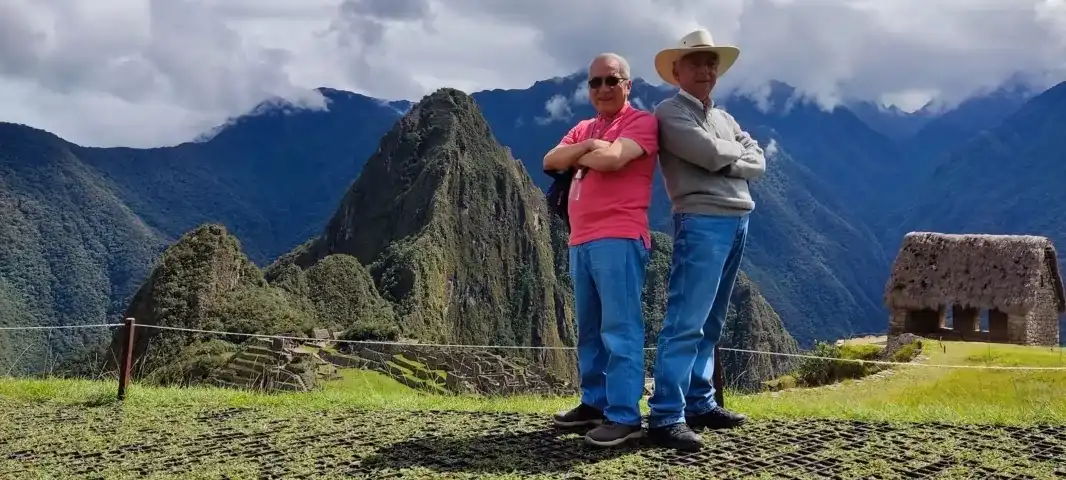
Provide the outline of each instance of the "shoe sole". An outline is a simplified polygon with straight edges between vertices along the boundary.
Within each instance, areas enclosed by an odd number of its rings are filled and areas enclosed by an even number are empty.
[[[598,441],[593,439],[586,435],[584,439],[587,444],[599,447],[612,447],[620,445],[628,441],[640,439],[644,437],[644,432],[640,430],[631,433],[621,438],[609,441]]]
[[[553,422],[555,426],[563,428],[568,428],[585,427],[589,426],[593,427],[601,425],[603,421],[601,420],[590,420],[572,421],[568,422],[553,418]]]

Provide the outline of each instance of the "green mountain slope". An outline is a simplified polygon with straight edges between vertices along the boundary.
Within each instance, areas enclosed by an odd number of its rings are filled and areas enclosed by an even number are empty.
[[[895,231],[937,231],[950,233],[1026,234],[1048,236],[1061,250],[1066,243],[1066,190],[1060,185],[1066,177],[1066,151],[1063,147],[1066,128],[1066,81],[1031,99],[1015,113],[993,128],[983,131],[952,153],[917,190],[919,196],[906,214],[906,220],[895,227]]]
[[[553,346],[573,345],[572,315],[558,284],[550,228],[551,223],[541,191],[535,187],[524,168],[496,140],[471,97],[454,89],[440,89],[412,108],[382,139],[377,153],[369,160],[320,236],[291,258],[301,267],[310,268],[322,259],[335,254],[350,254],[369,267],[381,294],[396,305],[402,335],[423,340],[475,344]],[[552,364],[555,371],[569,373],[572,361],[565,353],[549,351],[536,353],[538,360]]]
[[[69,144],[49,133],[23,126],[0,124],[0,326],[95,324],[114,321],[146,273],[162,246],[161,237],[137,217],[115,194],[115,186],[90,168],[72,152]],[[0,333],[0,368],[14,367],[14,371],[39,371],[61,359],[75,355],[107,338],[107,330],[93,329],[56,332]]]
[[[137,319],[137,324],[241,333],[297,335],[315,326],[307,311],[299,309],[282,290],[268,285],[262,273],[242,251],[240,243],[223,226],[208,224],[191,231],[167,248],[148,279],[133,298],[124,315]],[[221,354],[229,350],[226,341],[239,342],[245,338],[226,338],[205,334],[147,328],[138,328],[134,346],[135,369],[139,376],[163,383],[192,381],[222,362]],[[123,350],[123,335],[120,330],[113,337],[108,358],[112,366]]]
[[[744,268],[786,323],[791,334],[804,345],[818,338],[829,338],[880,331],[879,319],[881,287],[876,279],[886,272],[888,263],[873,233],[832,195],[829,181],[818,176],[792,156],[790,150],[770,132],[755,130],[757,136],[770,139],[766,142],[769,152],[767,175],[753,183],[753,198],[757,206],[749,222],[749,241],[745,251]]]
[[[206,222],[222,223],[242,241],[251,260],[264,266],[317,231],[339,201],[349,180],[356,177],[379,139],[407,106],[405,102],[388,103],[347,92],[320,88],[328,101],[328,110],[292,110],[277,106],[261,108],[230,122],[209,140],[170,147],[147,149],[70,147],[75,154],[115,186],[115,194],[149,225],[172,240]]]
[[[922,229],[1000,233],[1029,233],[1049,236],[1059,244],[1066,244],[1066,223],[1062,222],[1061,206],[1066,204],[1066,191],[1059,186],[1061,179],[1066,178],[1066,151],[1063,147],[1063,134],[1066,130],[1066,81],[1032,99],[1014,114],[995,127],[981,132],[951,154],[917,190],[918,196],[904,223],[897,227],[899,231]]]

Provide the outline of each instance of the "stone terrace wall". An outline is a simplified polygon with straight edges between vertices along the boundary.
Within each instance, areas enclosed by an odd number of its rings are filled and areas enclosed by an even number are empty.
[[[252,339],[221,368],[208,376],[207,383],[219,386],[234,388],[269,391],[308,391],[315,387],[320,360],[316,361],[311,353],[295,351],[293,343],[283,340]]]
[[[322,351],[322,358],[339,366],[370,369],[382,372],[411,387],[438,392],[496,395],[531,394],[548,395],[563,395],[575,393],[576,389],[568,383],[557,378],[542,368],[524,363],[485,351],[464,349],[460,351],[433,350],[413,344],[409,345],[353,345],[343,354]]]

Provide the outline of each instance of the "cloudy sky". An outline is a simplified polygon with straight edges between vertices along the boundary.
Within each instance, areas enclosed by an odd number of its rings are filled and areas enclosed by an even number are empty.
[[[314,108],[322,102],[310,89],[324,85],[391,99],[415,99],[441,85],[474,91],[485,88],[525,88],[535,81],[582,70],[594,54],[612,50],[629,58],[636,74],[658,84],[651,66],[654,53],[698,26],[710,29],[717,42],[739,45],[743,54],[722,88],[754,89],[768,79],[782,80],[827,104],[843,97],[894,101],[908,107],[934,97],[949,104],[1000,83],[1019,71],[1049,85],[1066,79],[1066,0],[0,0],[0,120],[30,124],[84,145],[160,146],[186,141],[269,97],[278,96]]]

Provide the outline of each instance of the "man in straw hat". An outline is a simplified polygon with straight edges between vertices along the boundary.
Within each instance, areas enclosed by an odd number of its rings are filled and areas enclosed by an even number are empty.
[[[710,95],[717,79],[732,67],[740,54],[737,47],[715,45],[710,33],[701,29],[682,37],[679,47],[664,49],[655,56],[655,68],[664,81],[681,89],[676,95],[659,104],[655,111],[660,131],[659,159],[674,218],[674,244],[667,310],[659,337],[654,377],[654,394],[650,400],[649,439],[661,445],[684,450],[701,449],[702,439],[692,428],[731,428],[744,422],[745,416],[727,411],[715,402],[712,381],[714,348],[721,336],[730,297],[741,262],[748,226],[748,216],[754,207],[747,182],[761,176],[766,169],[763,151],[729,114],[714,105]]]
[[[544,158],[544,170],[549,171],[577,170],[569,191],[568,208],[570,226],[569,263],[574,292],[578,334],[577,351],[582,397],[579,406],[554,416],[554,424],[564,427],[597,426],[585,435],[586,442],[603,447],[615,446],[643,435],[639,406],[644,386],[643,354],[644,336],[641,295],[651,248],[648,215],[658,142],[658,122],[651,113],[634,108],[628,100],[632,83],[628,61],[615,54],[602,54],[593,59],[589,67],[587,83],[590,101],[597,112],[596,117],[578,122]]]

